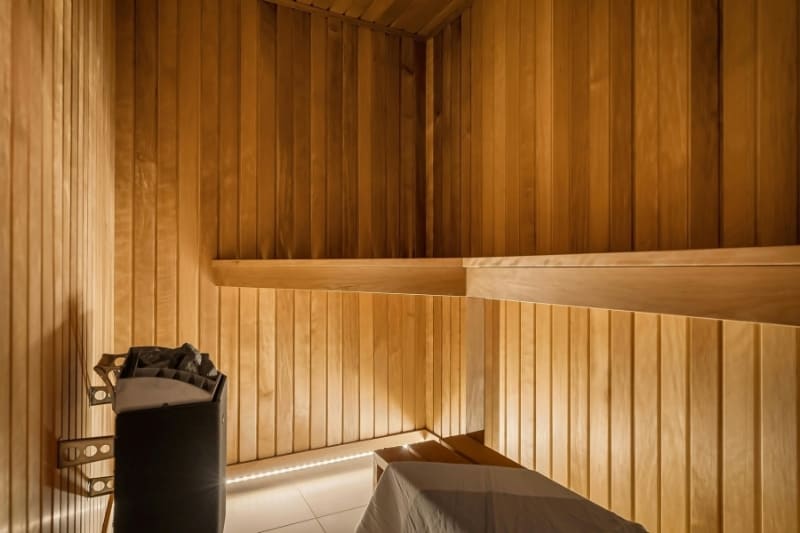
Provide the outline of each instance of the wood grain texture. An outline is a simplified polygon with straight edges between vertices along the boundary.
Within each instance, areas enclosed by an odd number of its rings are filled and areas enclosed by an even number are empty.
[[[432,125],[432,183],[438,184],[430,220],[436,228],[433,248],[435,255],[498,255],[671,249],[788,244],[798,243],[798,81],[800,74],[797,5],[779,1],[766,6],[747,0],[579,2],[542,0],[534,2],[475,0],[465,12],[432,38],[430,100],[442,103]],[[472,195],[443,194],[469,182]],[[466,161],[455,167],[450,161]]]
[[[91,465],[68,472],[56,470],[56,440],[112,433],[113,420],[109,408],[89,408],[85,385],[96,381],[89,373],[100,352],[114,350],[114,202],[115,139],[113,133],[115,111],[119,103],[123,122],[131,118],[133,90],[115,96],[115,64],[120,56],[132,58],[137,47],[129,26],[121,28],[125,46],[115,54],[115,5],[101,2],[0,2],[0,209],[0,364],[4,406],[0,410],[0,444],[4,452],[0,464],[0,531],[96,531],[102,520],[105,498],[88,499],[79,484],[82,477],[109,474],[108,465]],[[130,134],[119,143],[129,145],[131,157],[123,164],[122,223],[130,224],[131,188],[134,179],[133,138]],[[133,303],[130,297],[124,304],[130,326],[120,334],[130,336]],[[134,17],[133,4],[123,2],[118,8]],[[121,283],[131,281],[131,270]],[[129,251],[130,240],[120,245]]]
[[[774,267],[677,267],[629,267],[621,268],[607,267],[509,268],[505,267],[467,268],[467,296],[637,311],[669,313],[691,316],[767,322],[800,326],[800,309],[797,305],[800,289],[797,267],[782,266]]]
[[[359,396],[373,372],[350,357],[362,340],[359,311],[343,293],[298,292],[256,287],[220,290],[212,281],[212,259],[338,258],[358,255],[358,215],[375,205],[367,227],[393,205],[397,216],[375,242],[363,242],[367,255],[425,256],[420,207],[424,206],[423,147],[416,138],[424,115],[418,113],[424,94],[424,62],[415,39],[393,37],[347,21],[254,0],[241,0],[230,6],[218,0],[205,0],[193,8],[183,2],[159,4],[136,0],[118,7],[117,78],[116,164],[121,172],[113,191],[120,208],[115,216],[115,332],[117,349],[123,350],[133,343],[192,343],[210,354],[230,378],[229,449],[231,462],[257,459],[360,439],[360,405]],[[424,420],[417,420],[417,391],[401,386],[401,403],[387,406],[387,415],[400,422],[399,429],[423,427]],[[404,365],[403,351],[426,329],[425,316],[414,313],[397,335],[397,353]],[[369,149],[358,153],[358,135],[381,138]],[[379,174],[358,172],[361,158],[383,169]],[[359,196],[359,183],[380,195]],[[358,89],[367,97],[374,105],[363,109]],[[374,401],[364,388],[364,408]],[[396,135],[383,133],[389,120]],[[369,76],[369,85],[358,85]]]
[[[578,492],[588,490],[590,499],[624,517],[636,520],[650,531],[759,531],[794,530],[797,519],[797,391],[798,327],[691,318],[676,316],[536,304],[532,331],[514,327],[519,307],[521,324],[527,322],[524,311],[528,304],[513,302],[487,302],[487,310],[498,305],[497,313],[486,312],[487,348],[485,352],[486,385],[486,442],[509,458],[533,456],[538,471]],[[534,440],[520,433],[518,449],[514,435],[528,425],[523,404],[518,411],[511,403],[516,400],[512,369],[532,350],[536,361],[535,373],[519,372],[519,392],[531,389],[536,431]]]

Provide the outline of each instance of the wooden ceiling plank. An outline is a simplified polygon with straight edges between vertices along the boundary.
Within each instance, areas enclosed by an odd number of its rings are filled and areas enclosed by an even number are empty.
[[[330,10],[325,10],[316,5],[320,0],[315,1],[315,5],[305,4],[300,3],[294,0],[262,0],[266,2],[274,5],[307,13],[334,19],[353,25],[365,27],[378,32],[404,37],[416,40],[421,40],[425,37],[397,28],[393,28],[364,20],[350,17],[342,13],[336,12],[337,7],[335,3],[331,6]]]
[[[407,10],[414,0],[393,0],[387,10],[382,14],[376,18],[376,23],[389,27]]]
[[[401,15],[392,25],[392,27],[399,28],[415,34],[421,34],[420,31],[439,12],[442,7],[441,2],[432,2],[428,0],[415,0],[414,4]],[[448,4],[457,0],[447,0]]]
[[[461,13],[471,5],[471,0],[451,0],[448,4],[443,7],[422,29],[417,32],[423,35],[431,36],[435,35],[451,22],[461,15]]]
[[[373,22],[377,22],[380,17],[395,3],[394,0],[373,0],[370,4],[361,17],[363,20],[367,20]]]
[[[347,16],[358,19],[361,19],[363,15],[373,2],[373,0],[353,0],[349,9],[345,13]]]

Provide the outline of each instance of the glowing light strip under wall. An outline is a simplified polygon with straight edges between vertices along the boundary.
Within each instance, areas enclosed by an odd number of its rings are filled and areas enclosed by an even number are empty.
[[[343,462],[373,455],[371,450],[366,452],[343,456],[330,459],[313,462],[272,470],[257,473],[248,475],[231,478],[226,480],[226,484],[234,484],[264,478],[272,476],[331,464]]]

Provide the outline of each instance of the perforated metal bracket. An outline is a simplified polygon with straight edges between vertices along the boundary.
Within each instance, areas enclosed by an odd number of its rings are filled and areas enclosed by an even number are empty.
[[[107,459],[113,458],[114,454],[114,436],[104,436],[100,437],[68,440],[59,440],[58,445],[58,468],[65,468],[83,464],[95,462]]]
[[[105,476],[88,479],[88,497],[94,497],[113,493],[114,487],[114,475],[110,476]]]
[[[112,391],[111,387],[105,386],[89,386],[89,402],[91,406],[108,404],[112,403]]]
[[[109,398],[113,397],[116,381],[125,362],[127,354],[103,354],[100,360],[94,368],[95,372],[101,377],[105,385],[105,389]]]

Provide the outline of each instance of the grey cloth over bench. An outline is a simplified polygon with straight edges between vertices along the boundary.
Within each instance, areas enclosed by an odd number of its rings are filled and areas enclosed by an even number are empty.
[[[628,521],[535,472],[525,469],[508,467],[420,462],[396,462],[390,464],[381,477],[374,494],[357,529],[357,533],[379,533],[435,532],[448,533],[495,532],[616,532],[645,533],[641,525]]]

